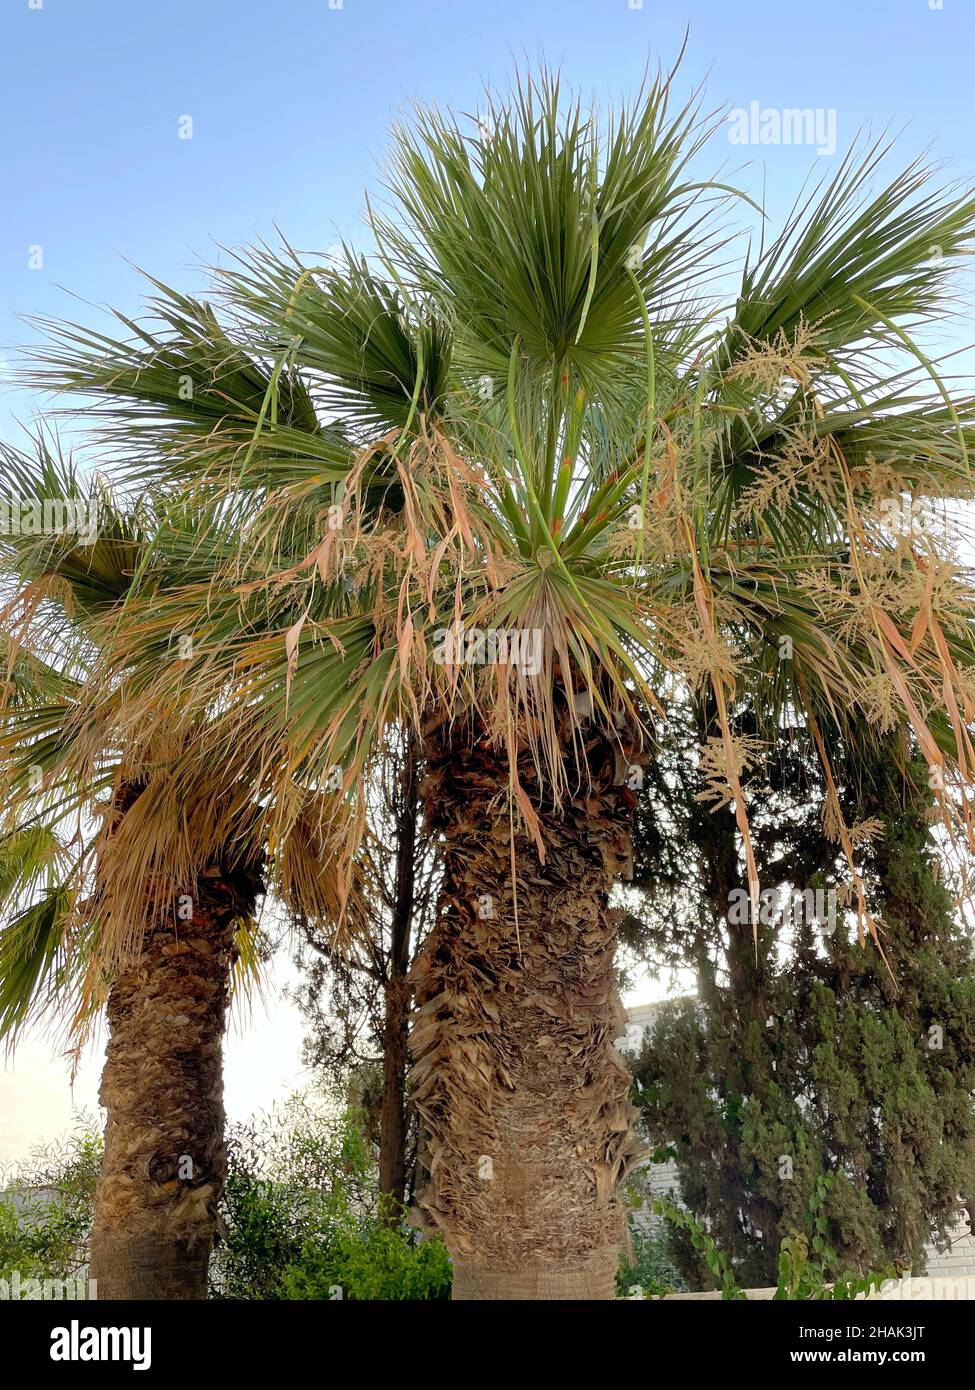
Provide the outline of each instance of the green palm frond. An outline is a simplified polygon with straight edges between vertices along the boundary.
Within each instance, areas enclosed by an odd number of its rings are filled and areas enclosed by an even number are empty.
[[[96,525],[90,536],[69,529],[11,531],[0,537],[0,579],[5,593],[0,723],[0,1031],[12,1037],[37,1014],[56,1015],[81,1028],[88,1025],[102,1004],[118,952],[94,896],[93,857],[103,852],[107,829],[105,815],[123,784],[146,783],[151,795],[173,753],[157,742],[135,772],[123,763],[125,737],[119,723],[125,705],[118,683],[100,689],[104,718],[95,724],[86,717],[85,700],[96,682],[103,644],[136,594],[142,602],[168,589],[202,591],[237,555],[234,515],[216,498],[174,496],[155,490],[127,503],[96,476],[83,473],[41,432],[32,455],[5,447],[0,462],[5,495],[17,500],[20,516],[49,503],[80,502],[91,506]],[[158,658],[170,664],[182,659],[178,634],[169,633]],[[170,809],[170,834],[185,835],[185,798]],[[244,819],[232,831],[221,821],[221,853],[241,835]]]
[[[157,808],[132,817],[117,918],[147,861],[178,878],[187,855],[166,808],[187,797],[197,849],[215,845],[235,816],[256,806],[277,868],[314,805],[321,835],[347,867],[361,823],[362,787],[390,725],[473,720],[510,751],[527,741],[556,800],[576,773],[557,711],[568,706],[571,744],[584,737],[585,706],[613,732],[647,709],[659,717],[672,691],[707,692],[717,711],[729,788],[743,817],[731,711],[746,696],[772,731],[785,719],[803,725],[829,761],[821,730],[846,720],[862,729],[907,729],[946,781],[941,810],[970,829],[975,699],[975,595],[946,502],[969,497],[975,405],[919,340],[941,324],[975,228],[975,199],[915,163],[879,186],[890,157],[884,143],[854,148],[746,264],[733,302],[721,302],[722,205],[734,192],[687,172],[709,131],[694,102],[670,115],[671,79],[660,78],[604,123],[546,73],[489,102],[483,121],[424,111],[396,135],[384,211],[370,213],[378,251],[368,262],[347,249],[330,265],[308,264],[289,248],[246,251],[216,274],[211,304],[156,285],[153,331],[130,322],[128,341],[57,326],[29,381],[91,399],[117,476],[130,481],[151,457],[162,489],[124,598],[98,621],[97,652],[77,701],[84,731],[63,751],[64,767],[89,771],[108,748],[142,776],[162,742],[170,750]],[[444,658],[447,632],[537,633],[537,667]],[[532,813],[512,783],[513,817]],[[174,646],[190,637],[193,659],[174,660]]]
[[[73,912],[74,896],[69,884],[72,856],[47,824],[38,823],[0,837],[0,901],[6,905],[6,921],[0,928],[0,1035],[11,1039],[38,1013],[68,1017],[77,997],[77,979],[84,970],[83,953],[67,947],[70,936],[78,934]],[[76,987],[68,985],[73,976]]]
[[[0,929],[0,1035],[13,1042],[26,1024],[42,1014],[47,1020],[72,1013],[70,1001],[80,996],[85,961],[76,948],[66,953],[65,942],[72,899],[70,890],[64,887],[52,887],[44,892],[15,916],[11,922]]]

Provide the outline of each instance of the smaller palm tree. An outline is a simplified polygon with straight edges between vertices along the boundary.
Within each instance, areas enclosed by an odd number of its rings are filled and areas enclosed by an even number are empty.
[[[41,437],[34,457],[2,450],[4,494],[21,514],[43,516],[57,508],[92,527],[92,534],[11,534],[3,538],[7,656],[0,758],[5,805],[0,833],[0,889],[7,922],[0,935],[0,1029],[12,1038],[33,1015],[67,1017],[76,1046],[105,1003],[110,1034],[100,1090],[108,1121],[91,1240],[90,1275],[106,1298],[200,1298],[205,1296],[208,1261],[225,1168],[221,1041],[234,966],[250,947],[261,884],[261,846],[244,825],[217,828],[198,853],[192,810],[173,785],[162,745],[134,766],[121,745],[94,746],[86,738],[78,701],[95,663],[102,635],[138,580],[156,589],[212,561],[221,538],[184,513],[175,532],[159,505],[125,509],[102,488],[82,480]],[[138,884],[123,925],[105,909],[105,884],[119,858],[142,857]],[[178,879],[159,878],[153,856],[167,816],[170,835],[186,836],[186,857]]]

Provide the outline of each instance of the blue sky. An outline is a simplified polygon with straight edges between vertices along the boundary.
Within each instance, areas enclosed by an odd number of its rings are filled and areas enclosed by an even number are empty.
[[[925,0],[827,0],[802,9],[767,0],[558,0],[342,0],[341,8],[316,0],[0,0],[0,51],[5,56],[0,106],[5,137],[0,148],[0,356],[31,336],[17,316],[32,312],[97,322],[97,313],[69,296],[136,311],[143,288],[126,259],[183,288],[197,283],[199,259],[214,259],[217,248],[274,236],[275,221],[296,247],[322,252],[341,235],[362,241],[363,188],[376,186],[389,122],[416,100],[472,109],[485,82],[502,83],[515,62],[543,54],[575,85],[601,99],[634,92],[647,59],[672,61],[689,24],[691,37],[678,92],[706,78],[710,105],[835,109],[840,150],[865,126],[905,128],[900,144],[906,158],[929,145],[971,174],[975,141],[971,71],[975,48],[975,2],[948,0],[935,10]],[[734,148],[722,133],[702,160],[705,167],[749,165],[739,178],[776,213],[789,203],[810,166],[836,164],[807,147]],[[27,419],[41,402],[9,388],[0,392],[0,434],[14,435],[13,415]],[[193,117],[193,139],[179,139],[180,117]],[[32,247],[42,247],[43,268],[28,268]]]
[[[829,0],[802,7],[775,0],[609,0],[347,0],[336,10],[325,0],[32,0],[0,0],[0,190],[0,359],[31,335],[18,316],[32,313],[97,322],[97,311],[70,296],[136,313],[144,287],[127,259],[181,289],[198,284],[197,261],[216,257],[217,248],[274,236],[275,222],[299,249],[323,252],[340,236],[362,241],[363,189],[376,187],[389,122],[416,100],[472,109],[485,83],[503,84],[515,61],[545,56],[571,83],[601,99],[633,94],[648,59],[672,62],[690,25],[690,47],[677,86],[682,95],[707,76],[710,106],[835,110],[839,150],[863,127],[904,129],[900,144],[904,162],[931,144],[960,177],[975,173],[975,111],[972,104],[975,0],[946,0],[938,10],[923,0]],[[96,1048],[85,1058],[72,1094],[65,1064],[43,1039],[30,1038],[0,1080],[0,1157],[23,1153],[33,1139],[64,1130],[73,1102],[94,1106],[99,1066]],[[292,1006],[277,1002],[272,1031],[260,1007],[228,1043],[228,1110],[240,1118],[297,1082],[301,1024]],[[827,173],[839,155],[819,157],[810,147],[733,147],[722,131],[701,168],[747,166],[737,180],[781,215],[812,165]],[[41,400],[0,388],[0,436],[16,437],[15,416],[28,421]],[[288,968],[281,962],[267,985],[273,999]],[[182,116],[193,118],[193,140],[178,138]],[[42,247],[43,269],[29,269],[31,247]]]

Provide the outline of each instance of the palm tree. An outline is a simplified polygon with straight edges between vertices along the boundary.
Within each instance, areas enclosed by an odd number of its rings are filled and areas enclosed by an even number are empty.
[[[0,936],[0,1030],[11,1038],[37,1013],[69,1014],[77,1045],[106,998],[110,1036],[100,1092],[108,1121],[92,1229],[90,1271],[102,1298],[202,1298],[225,1168],[221,1040],[233,969],[248,941],[262,884],[260,847],[239,827],[188,861],[178,883],[159,883],[152,873],[152,844],[144,851],[140,898],[125,924],[124,941],[114,940],[104,912],[103,878],[130,838],[158,836],[158,811],[173,815],[173,787],[159,747],[154,760],[134,769],[120,747],[89,748],[79,763],[79,698],[105,628],[125,600],[154,540],[150,590],[211,564],[222,542],[215,525],[199,535],[200,517],[180,516],[178,529],[157,509],[120,507],[98,483],[85,483],[41,436],[33,458],[6,447],[2,452],[4,494],[22,516],[73,503],[72,529],[51,535],[32,530],[3,536],[8,679],[4,690],[0,764],[6,803],[0,835],[0,894],[9,919]],[[183,832],[193,844],[192,811],[184,805]]]
[[[180,770],[193,804],[259,809],[273,865],[287,869],[294,835],[315,844],[342,889],[363,824],[363,791],[390,727],[416,734],[426,820],[438,839],[444,874],[437,926],[416,967],[412,1089],[425,1129],[424,1218],[447,1238],[457,1298],[611,1298],[621,1231],[618,1180],[638,1154],[626,1071],[612,1044],[619,1025],[610,889],[626,871],[643,754],[673,693],[708,692],[718,730],[705,749],[715,798],[735,804],[743,888],[755,910],[759,889],[738,775],[762,755],[761,732],[802,721],[818,749],[842,849],[854,859],[830,773],[823,719],[911,728],[931,767],[945,821],[967,826],[973,702],[972,586],[935,521],[946,499],[970,497],[974,410],[918,345],[917,329],[941,320],[956,264],[972,243],[975,200],[914,165],[871,192],[886,149],[853,149],[747,263],[729,292],[724,216],[748,206],[721,184],[694,181],[687,168],[708,134],[693,107],[668,114],[669,78],[602,125],[544,75],[491,102],[479,123],[428,111],[397,132],[385,213],[370,212],[376,252],[320,265],[261,245],[216,271],[212,304],[157,286],[152,318],[121,339],[57,324],[30,381],[84,396],[123,477],[151,465],[168,484],[214,502],[239,530],[236,558],[219,579],[129,600],[85,697],[85,717],[101,743],[123,726],[130,751],[195,725]],[[174,633],[197,633],[202,657],[184,672],[159,658]],[[736,736],[734,705],[746,696],[760,714],[758,735]],[[877,935],[861,891],[856,908],[862,938]]]

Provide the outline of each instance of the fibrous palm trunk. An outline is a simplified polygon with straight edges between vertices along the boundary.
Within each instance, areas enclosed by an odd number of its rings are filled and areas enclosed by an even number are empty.
[[[122,967],[110,993],[107,1009],[110,1035],[99,1095],[107,1114],[104,1152],[95,1200],[90,1269],[100,1299],[203,1299],[206,1295],[208,1265],[225,1174],[222,1046],[237,924],[252,913],[261,885],[257,872],[215,869],[199,877],[195,891],[181,900],[192,904],[190,921],[171,909],[146,928],[138,957]]]
[[[532,759],[520,759],[519,779],[538,809],[547,854],[543,865],[532,838],[520,829],[513,840],[516,922],[507,760],[485,740],[450,741],[441,731],[428,738],[424,796],[429,823],[443,836],[444,884],[437,927],[414,969],[419,1005],[411,1038],[413,1095],[422,1117],[428,1183],[418,1199],[426,1220],[442,1231],[454,1264],[454,1299],[612,1299],[624,1221],[617,1183],[642,1148],[634,1133],[628,1071],[613,1044],[623,1021],[614,968],[615,925],[608,892],[629,865],[632,794],[620,772],[620,755],[603,736],[593,735],[584,750],[580,788],[556,810],[540,795]]]

